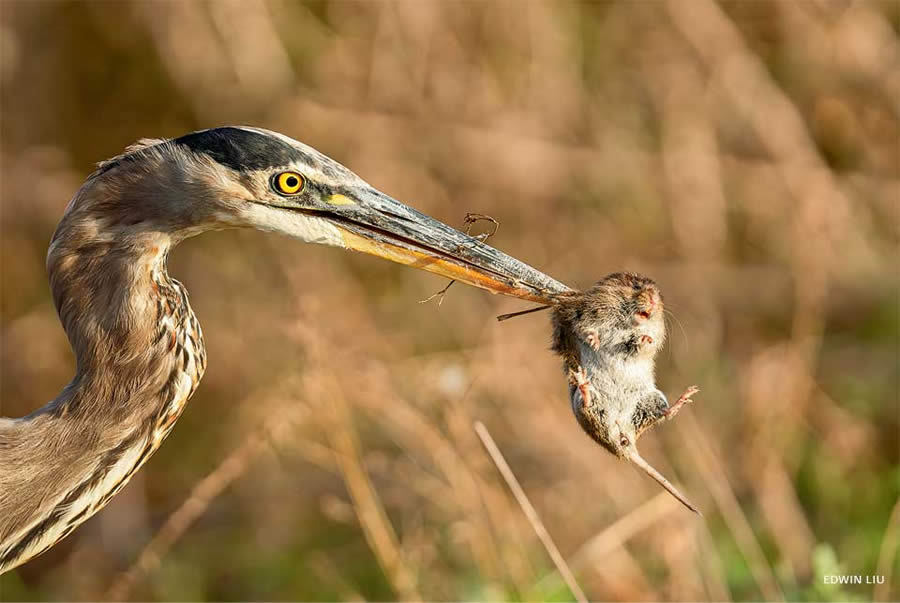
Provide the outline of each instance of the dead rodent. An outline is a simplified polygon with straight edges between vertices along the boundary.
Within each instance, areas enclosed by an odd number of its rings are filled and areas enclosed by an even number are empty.
[[[691,510],[700,513],[682,494],[639,455],[636,442],[648,428],[674,415],[698,391],[696,387],[689,388],[671,407],[666,397],[655,385],[655,358],[666,338],[663,297],[654,281],[641,275],[626,272],[610,274],[586,291],[560,294],[552,307],[553,351],[562,357],[569,384],[569,393],[573,412],[584,431],[612,454],[629,460],[645,471]]]
[[[564,295],[552,309],[553,350],[563,358],[564,368],[569,378],[572,409],[580,425],[594,440],[616,456],[627,459],[639,466],[690,509],[699,512],[691,503],[641,457],[636,447],[637,441],[646,430],[660,421],[672,417],[699,390],[692,386],[671,407],[666,397],[655,385],[655,357],[665,341],[664,301],[654,280],[634,273],[614,273],[606,277],[585,292]]]

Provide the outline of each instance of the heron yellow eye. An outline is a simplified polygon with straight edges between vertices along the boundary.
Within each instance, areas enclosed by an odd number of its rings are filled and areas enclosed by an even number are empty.
[[[295,172],[283,172],[276,175],[273,179],[273,185],[277,193],[284,195],[294,195],[298,193],[302,190],[304,184],[304,180],[302,176]]]

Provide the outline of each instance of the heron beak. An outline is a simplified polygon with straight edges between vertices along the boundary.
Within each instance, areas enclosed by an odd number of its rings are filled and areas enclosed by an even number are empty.
[[[534,268],[387,196],[372,188],[347,189],[327,198],[328,209],[318,215],[326,219],[339,229],[346,247],[417,268],[493,292],[539,303],[549,303],[554,294],[570,291],[568,287]]]
[[[636,448],[632,448],[626,453],[625,457],[655,480],[666,490],[689,509],[702,517],[702,513],[679,491],[661,474],[641,457]]]

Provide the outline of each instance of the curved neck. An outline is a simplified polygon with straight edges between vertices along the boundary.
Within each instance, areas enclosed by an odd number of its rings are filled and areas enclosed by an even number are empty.
[[[154,306],[159,281],[167,282],[166,259],[172,242],[164,233],[132,231],[122,227],[107,215],[91,215],[83,209],[70,209],[59,224],[50,245],[47,266],[54,303],[77,359],[77,369],[80,374],[102,367],[113,367],[131,362],[145,350],[153,328]]]
[[[101,214],[94,205],[80,206],[73,202],[57,229],[48,252],[48,268],[54,302],[77,359],[76,377],[53,402],[19,420],[0,419],[0,510],[0,573],[40,553],[104,506],[160,445],[198,384],[206,365],[202,336],[183,287],[167,275],[166,260],[172,241],[165,234],[122,221],[107,206]]]

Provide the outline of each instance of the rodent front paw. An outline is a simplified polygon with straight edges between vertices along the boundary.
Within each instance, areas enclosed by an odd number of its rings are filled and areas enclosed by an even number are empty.
[[[600,349],[600,343],[599,332],[593,328],[589,330],[585,331],[585,338],[587,342],[592,349],[596,351]]]
[[[569,380],[572,385],[576,387],[581,396],[582,407],[586,408],[590,406],[592,401],[590,390],[590,381],[587,372],[583,367],[580,366],[576,369],[569,369]]]

